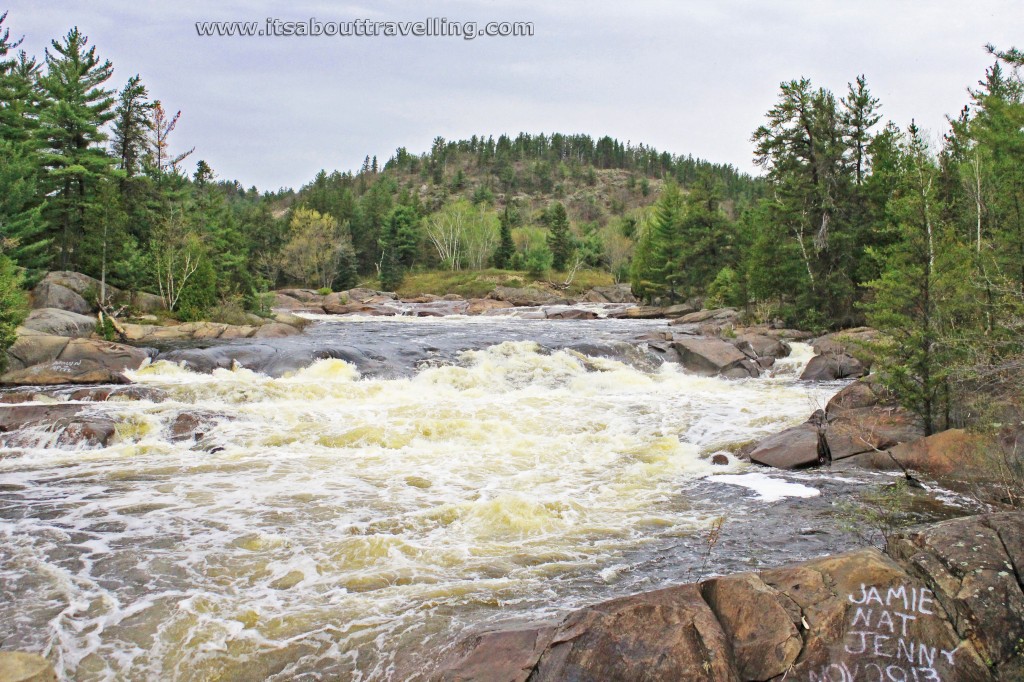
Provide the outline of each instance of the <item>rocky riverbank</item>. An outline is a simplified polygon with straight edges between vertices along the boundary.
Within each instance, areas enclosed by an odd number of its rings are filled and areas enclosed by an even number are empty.
[[[890,536],[885,551],[865,549],[756,573],[742,573],[618,599],[576,611],[557,621],[513,626],[478,633],[461,641],[429,676],[431,680],[505,682],[632,679],[676,681],[783,681],[936,680],[950,682],[1010,681],[1024,679],[1024,582],[1024,513],[999,513],[953,520]]]

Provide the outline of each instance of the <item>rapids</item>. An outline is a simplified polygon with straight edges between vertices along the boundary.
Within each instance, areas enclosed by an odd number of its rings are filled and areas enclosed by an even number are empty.
[[[490,622],[546,617],[583,604],[715,573],[781,563],[852,545],[830,513],[831,504],[867,479],[818,473],[758,473],[731,456],[728,466],[712,466],[710,457],[802,421],[840,387],[795,381],[811,350],[800,343],[772,377],[739,381],[691,376],[673,365],[642,368],[524,339],[548,333],[530,321],[415,320],[399,321],[321,321],[307,338],[357,337],[365,348],[386,347],[390,335],[431,338],[430,348],[472,348],[391,376],[365,376],[346,360],[325,359],[275,379],[240,367],[200,374],[162,360],[131,374],[133,381],[165,390],[169,400],[97,403],[89,409],[117,419],[118,442],[99,450],[57,450],[49,432],[34,433],[32,447],[0,449],[0,635],[3,648],[44,651],[69,680],[403,680],[417,675],[464,631]],[[171,441],[168,427],[180,413],[199,410],[215,422],[196,443]],[[720,516],[726,517],[721,544],[710,549],[702,542],[707,527]],[[613,321],[562,322],[561,330],[604,330]]]

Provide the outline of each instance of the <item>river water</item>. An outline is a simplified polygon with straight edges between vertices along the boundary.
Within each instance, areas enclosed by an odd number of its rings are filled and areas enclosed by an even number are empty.
[[[462,632],[495,623],[552,617],[573,607],[711,574],[773,565],[849,547],[855,542],[833,516],[834,503],[877,477],[861,474],[759,472],[731,457],[729,466],[713,466],[708,458],[802,421],[841,387],[796,381],[811,349],[799,343],[770,377],[738,381],[697,377],[647,359],[641,347],[627,363],[578,351],[626,341],[665,323],[607,320],[551,322],[494,318],[394,320],[335,318],[323,320],[289,344],[343,344],[369,363],[361,369],[343,359],[325,359],[275,379],[240,367],[201,374],[162,360],[131,374],[135,382],[165,390],[168,400],[97,403],[89,409],[118,420],[118,442],[99,450],[58,449],[52,434],[36,432],[33,447],[0,450],[0,638],[3,648],[42,651],[72,680],[404,680],[421,675]],[[170,440],[168,427],[181,412],[199,412],[207,422],[199,442]],[[720,542],[708,548],[706,531],[718,517],[726,517]]]

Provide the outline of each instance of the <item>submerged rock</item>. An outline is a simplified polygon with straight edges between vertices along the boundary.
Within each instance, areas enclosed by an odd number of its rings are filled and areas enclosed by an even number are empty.
[[[57,682],[58,678],[52,665],[43,657],[37,654],[17,651],[2,651],[0,655],[0,679],[4,682]]]
[[[1024,565],[1024,513],[1005,513],[958,519],[892,536],[885,552],[864,549],[756,573],[743,573],[621,598],[576,611],[557,621],[481,632],[462,639],[428,675],[428,679],[450,681],[627,680],[703,681],[914,679],[962,680],[975,682],[1019,680],[1024,667],[1024,595],[1017,577]]]

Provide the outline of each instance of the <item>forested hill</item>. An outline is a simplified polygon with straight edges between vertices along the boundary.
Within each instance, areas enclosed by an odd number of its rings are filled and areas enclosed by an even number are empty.
[[[265,192],[217,177],[216,170],[176,130],[180,117],[200,114],[179,111],[150,90],[141,74],[116,84],[113,65],[78,27],[53,40],[41,59],[18,50],[21,40],[7,28],[5,14],[0,19],[0,267],[8,285],[16,278],[28,287],[47,270],[77,270],[125,290],[157,293],[177,317],[198,318],[225,304],[259,311],[266,291],[289,285],[339,289],[362,283],[394,289],[411,270],[496,268],[526,270],[537,276],[555,270],[595,268],[627,280],[634,245],[665,182],[688,187],[698,181],[714,183],[724,210],[733,219],[758,195],[761,183],[729,166],[658,151],[649,146],[579,134],[477,136],[455,142],[436,138],[432,148],[416,155],[401,147],[383,163],[369,155],[360,169],[321,172],[302,188]]]
[[[385,214],[398,205],[410,205],[421,219],[465,202],[473,208],[470,223],[480,219],[493,228],[493,239],[499,238],[501,215],[510,221],[517,248],[498,266],[524,268],[531,246],[546,243],[546,210],[556,202],[564,205],[573,231],[585,253],[585,265],[615,270],[622,279],[627,277],[628,254],[643,207],[651,205],[666,179],[688,187],[700,178],[710,178],[721,191],[727,210],[734,214],[758,195],[762,182],[729,166],[663,152],[641,144],[636,146],[607,137],[596,139],[584,134],[474,136],[457,142],[437,137],[429,151],[415,155],[403,147],[383,163],[368,155],[361,168],[354,172],[323,171],[280,206],[306,206],[348,225],[356,256],[356,271],[365,275],[379,270]],[[429,228],[408,239],[427,242],[423,254],[408,246],[407,267],[473,267],[473,263],[444,263],[445,258],[432,247]],[[491,253],[475,253],[481,247],[497,248],[495,240],[464,240],[472,261],[484,266],[495,264]],[[621,254],[609,253],[609,249],[626,250]]]

